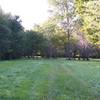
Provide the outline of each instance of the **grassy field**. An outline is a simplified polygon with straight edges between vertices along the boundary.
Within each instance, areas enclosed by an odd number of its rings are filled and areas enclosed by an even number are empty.
[[[100,100],[100,62],[98,61],[67,61],[64,59],[58,59],[54,60],[54,59],[49,60],[45,60],[41,59],[43,60],[25,60],[5,61],[1,61],[0,64],[0,100]]]

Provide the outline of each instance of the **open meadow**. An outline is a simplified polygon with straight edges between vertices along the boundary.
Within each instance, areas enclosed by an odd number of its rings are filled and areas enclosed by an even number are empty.
[[[67,61],[64,59],[51,59],[49,60],[43,59],[41,60],[21,60],[5,61],[1,61],[0,64],[0,100],[100,100],[100,62],[98,61]]]

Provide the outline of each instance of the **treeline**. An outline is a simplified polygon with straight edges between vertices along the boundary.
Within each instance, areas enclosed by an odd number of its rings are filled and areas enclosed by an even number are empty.
[[[31,30],[27,30],[26,32],[21,24],[21,21],[19,17],[20,16],[13,16],[10,14],[5,14],[0,8],[0,60],[16,59],[24,57],[30,58],[34,58],[35,56],[50,57],[55,57],[56,51],[56,50],[53,46],[50,41],[47,37],[43,35],[43,33]]]
[[[63,30],[59,29],[55,24],[57,23],[50,23],[54,21],[52,21],[46,22],[48,23],[42,26],[44,27],[37,26],[33,29],[35,30],[27,30],[26,32],[21,24],[21,21],[19,17],[20,16],[13,16],[10,14],[5,14],[1,9],[0,11],[0,60],[18,59],[19,58],[33,58],[37,57],[35,56],[48,58],[53,57],[53,58],[60,57],[67,57],[67,51],[68,53],[70,52],[65,50],[67,50],[66,46],[68,42],[67,37]],[[80,53],[76,51],[79,50],[77,44],[77,38],[71,37],[70,40],[71,45],[70,46],[71,52],[70,57],[73,58],[78,57],[75,55],[79,55]],[[90,57],[100,57],[100,48],[95,46],[94,45],[92,49],[94,50],[91,54],[93,55]]]
[[[24,31],[24,29],[22,25],[21,26],[21,21],[19,17],[20,16],[13,16],[10,14],[5,14],[1,9],[0,12],[0,58],[1,60],[8,59],[14,59],[19,58],[23,56],[27,56],[32,55],[33,51],[34,49],[34,51],[38,49],[40,50],[42,45],[42,48],[45,40],[43,36],[37,32],[31,31]]]

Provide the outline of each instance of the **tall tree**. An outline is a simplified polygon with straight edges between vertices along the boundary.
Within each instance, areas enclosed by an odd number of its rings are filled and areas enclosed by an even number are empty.
[[[72,32],[73,34],[76,28],[75,27],[77,20],[79,20],[79,17],[76,15],[75,10],[75,0],[50,0],[50,3],[54,5],[54,14],[55,12],[56,16],[60,16],[58,17],[59,19],[59,25],[58,23],[59,27],[60,27],[64,29],[66,34],[67,39],[68,43],[67,41],[65,52],[66,50],[66,57],[68,57],[68,59],[71,59],[72,54],[71,45],[70,47],[71,42],[70,38],[71,39]]]
[[[22,47],[22,38],[23,28],[21,24],[18,16],[13,16],[10,14],[5,14],[1,9],[0,11],[0,55],[1,59],[8,59],[20,57],[22,52],[21,53]]]
[[[15,58],[20,57],[22,52],[21,53],[22,49],[22,42],[23,32],[23,28],[21,24],[21,19],[20,21],[19,16],[12,16],[10,20],[9,18],[10,24],[9,22],[9,27],[11,30],[11,39],[12,43],[11,41],[12,54],[13,58]]]

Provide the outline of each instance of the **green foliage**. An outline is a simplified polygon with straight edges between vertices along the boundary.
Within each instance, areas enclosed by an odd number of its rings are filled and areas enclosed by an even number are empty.
[[[47,45],[46,41],[47,43],[46,38],[44,38],[42,34],[38,32],[32,31],[27,31],[25,32],[24,41],[24,51],[26,56],[32,56],[37,55],[38,52],[41,54]]]
[[[3,57],[3,54],[8,53],[9,53],[11,48],[10,49],[11,43],[11,39],[10,41],[11,35],[9,28],[3,25],[0,25],[0,58]]]
[[[85,4],[81,4],[86,8],[82,8],[84,11],[82,14],[84,22],[84,28],[92,44],[97,42],[100,41],[100,34],[99,36],[100,33],[100,29],[99,31],[100,27],[100,23],[99,19],[100,15],[99,16],[100,8],[100,2],[99,4],[100,0],[96,1],[92,0],[94,1],[90,1],[90,0],[86,2],[83,3]]]
[[[21,24],[18,16],[11,16],[13,15],[3,13],[2,9],[0,12],[0,59],[9,59],[16,58],[20,56],[21,56],[22,42],[22,34],[21,34],[23,30],[23,28]]]
[[[22,25],[21,26],[21,21],[19,17],[20,16],[13,16],[10,14],[5,14],[0,8],[0,59],[12,59],[19,58],[23,56],[28,56],[41,55],[45,55],[49,53],[51,55],[58,53],[58,56],[60,51],[61,55],[64,55],[65,51],[64,52],[65,48],[66,42],[67,44],[70,39],[70,43],[74,44],[77,43],[78,37],[74,34],[80,31],[82,31],[83,32],[85,36],[83,37],[87,37],[89,41],[92,45],[95,45],[99,43],[100,41],[100,14],[99,16],[100,8],[100,1],[88,0],[76,0],[75,3],[74,2],[74,0],[49,0],[53,7],[53,11],[54,15],[49,19],[41,25],[37,25],[35,26],[33,32],[32,30],[28,31],[24,31],[24,29]],[[68,29],[68,26],[72,26],[70,25],[71,23],[70,22],[77,14],[79,17],[79,19],[75,21],[74,25]],[[72,7],[73,9],[72,11],[68,9],[68,7],[70,4],[70,3],[76,4]],[[65,19],[66,19],[68,23],[65,25],[61,26],[60,24],[62,23],[64,24]],[[73,29],[73,30],[71,29],[72,27]]]
[[[42,33],[40,34],[44,34],[43,35],[47,40],[47,46],[48,44],[47,49],[50,49],[48,50],[44,52],[46,53],[48,51],[48,53],[55,51],[57,51],[55,52],[59,54],[57,55],[64,55],[64,50],[66,41],[67,41],[66,37],[67,37],[64,31],[65,30],[60,29],[57,25],[58,21],[59,20],[55,18],[57,17],[54,17],[50,19],[43,23],[40,27],[38,31]]]

